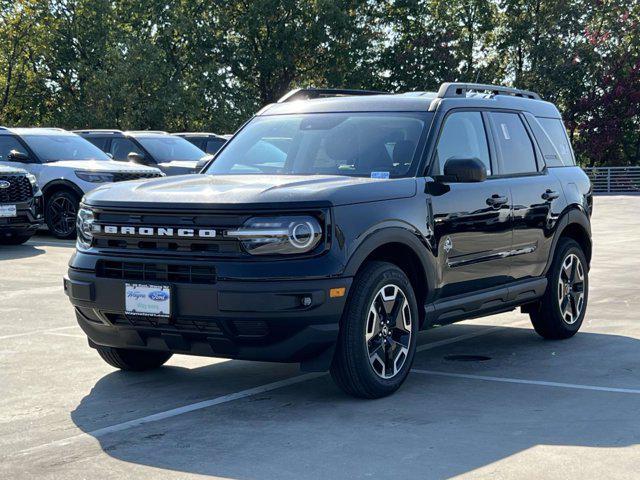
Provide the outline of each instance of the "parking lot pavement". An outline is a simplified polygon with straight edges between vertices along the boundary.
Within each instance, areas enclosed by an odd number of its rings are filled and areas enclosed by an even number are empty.
[[[122,373],[109,368],[87,345],[60,285],[73,244],[38,235],[25,246],[0,248],[0,478],[194,478],[204,476],[238,479],[367,478],[637,478],[640,471],[640,299],[637,292],[640,281],[640,197],[597,197],[593,222],[595,244],[588,314],[580,334],[566,342],[544,342],[531,330],[528,318],[516,311],[423,332],[413,372],[399,393],[378,401],[355,400],[342,394],[325,374],[300,375],[296,366],[174,356],[165,368],[149,373]],[[456,361],[456,355],[475,355],[475,361]]]

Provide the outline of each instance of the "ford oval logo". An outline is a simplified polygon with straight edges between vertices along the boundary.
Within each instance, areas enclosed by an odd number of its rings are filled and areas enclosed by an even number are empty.
[[[10,187],[10,182],[2,180],[0,180],[0,189],[6,189]]]
[[[168,300],[169,296],[170,295],[166,292],[162,291],[153,291],[148,294],[149,299],[154,300],[152,301],[162,302]]]

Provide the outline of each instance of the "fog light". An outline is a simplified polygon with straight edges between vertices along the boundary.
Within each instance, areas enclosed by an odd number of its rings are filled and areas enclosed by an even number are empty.
[[[304,296],[301,300],[301,304],[305,307],[307,307],[311,306],[312,302],[312,298],[308,296]]]

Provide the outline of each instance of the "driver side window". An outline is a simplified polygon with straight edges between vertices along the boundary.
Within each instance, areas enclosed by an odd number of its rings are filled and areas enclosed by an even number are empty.
[[[486,132],[481,112],[462,111],[453,113],[447,117],[439,139],[436,151],[436,175],[443,175],[445,162],[451,158],[466,159],[475,158],[481,161],[486,167],[487,176],[492,175]]]

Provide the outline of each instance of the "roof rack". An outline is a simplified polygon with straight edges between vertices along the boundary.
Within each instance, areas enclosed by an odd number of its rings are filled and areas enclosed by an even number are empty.
[[[280,98],[276,103],[282,103],[300,100],[305,100],[321,98],[348,96],[357,96],[376,95],[389,94],[387,92],[368,90],[344,89],[303,88],[300,88],[292,90]]]
[[[122,133],[122,131],[117,129],[80,129],[76,130],[72,130],[73,133]]]
[[[127,131],[127,133],[132,134],[142,134],[146,133],[153,134],[168,134],[170,133],[166,131],[154,130],[129,130],[131,131]]]
[[[540,96],[535,92],[513,88],[487,84],[449,82],[441,84],[437,94],[437,98],[453,98],[466,97],[468,92],[477,91],[484,91],[489,92],[495,95],[508,95],[531,99],[540,100]]]

